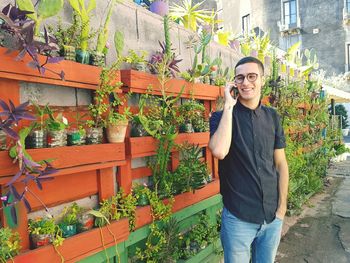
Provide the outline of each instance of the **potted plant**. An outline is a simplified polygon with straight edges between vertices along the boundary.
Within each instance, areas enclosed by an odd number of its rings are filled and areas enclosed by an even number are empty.
[[[29,218],[28,224],[28,228],[30,236],[31,244],[31,248],[33,249],[50,244],[51,243],[55,246],[61,245],[64,239],[62,236],[62,232],[58,226],[55,223],[53,218],[40,218],[40,217],[33,220]]]
[[[2,151],[6,150],[7,146],[7,136],[5,132],[0,128],[0,151]]]
[[[47,147],[47,135],[46,126],[44,121],[44,117],[47,113],[47,105],[45,106],[41,106],[35,103],[33,103],[35,110],[37,121],[33,123],[30,127],[30,132],[26,138],[25,141],[26,148],[30,149],[33,148],[43,148]]]
[[[130,49],[128,52],[128,54],[125,58],[124,56],[124,61],[129,64],[130,64],[131,68],[132,69],[140,71],[144,71],[146,70],[147,60],[146,62],[146,57],[148,54],[148,52],[144,50],[141,50],[139,56],[134,50]]]
[[[124,141],[127,126],[129,118],[131,118],[131,113],[128,107],[124,107],[125,103],[126,97],[120,98],[117,93],[118,90],[122,84],[121,82],[115,82],[114,80],[119,68],[120,61],[115,62],[109,69],[102,70],[100,77],[100,83],[95,95],[95,104],[91,104],[89,108],[92,119],[88,121],[88,125],[93,128],[101,130],[101,140],[102,138],[102,127],[106,128],[107,137],[109,142],[120,142]],[[90,143],[90,133],[88,130],[87,135],[87,143]],[[123,107],[123,112],[119,112],[121,111],[120,107]]]
[[[168,14],[169,10],[169,5],[167,0],[153,0],[151,4],[150,5],[150,11],[161,16],[164,16]]]
[[[68,146],[77,145],[84,145],[86,141],[86,131],[84,126],[86,122],[86,121],[81,120],[87,115],[85,114],[81,115],[77,110],[75,117],[74,115],[75,121],[74,126],[72,126],[68,129],[67,134],[67,144]]]
[[[146,183],[142,184],[136,184],[132,189],[133,194],[135,197],[137,201],[137,205],[140,206],[145,206],[150,204],[148,197],[150,189],[148,187]]]
[[[189,100],[179,106],[179,114],[180,112],[179,119],[179,132],[191,133],[194,132],[193,123],[196,122],[198,123],[198,120],[204,118],[203,116],[205,109],[203,105],[199,103],[195,100]]]
[[[82,209],[78,204],[74,202],[71,206],[67,207],[65,207],[62,213],[62,217],[60,221],[59,226],[62,231],[62,235],[64,238],[72,236],[76,234],[77,232],[78,216]]]
[[[68,121],[67,120],[63,115],[64,114],[60,113],[55,117],[52,110],[50,109],[48,105],[47,104],[46,108],[48,115],[48,119],[46,119],[46,125],[48,133],[47,138],[47,143],[48,147],[66,146],[67,144],[67,136],[66,129],[68,125]]]
[[[10,259],[12,262],[14,256],[18,255],[21,247],[20,244],[20,237],[18,233],[16,232],[12,232],[11,228],[5,227],[4,228],[0,228],[0,261],[2,262],[6,262]]]
[[[90,32],[90,12],[96,8],[96,0],[89,0],[89,3],[87,7],[85,5],[85,1],[83,0],[69,0],[69,2],[75,13],[79,18],[80,20],[81,25],[80,44],[80,49],[76,50],[76,61],[85,64],[89,64],[90,60],[90,54],[88,51],[88,42],[91,37]]]
[[[110,0],[109,3],[107,14],[103,27],[102,27],[98,30],[97,43],[95,51],[91,53],[90,58],[90,64],[92,65],[101,66],[105,66],[105,57],[107,53],[108,49],[107,47],[108,33],[108,28],[115,1],[116,0]]]
[[[79,213],[78,214],[77,221],[78,219],[77,228],[77,232],[80,233],[92,229],[94,225],[94,217],[93,215],[89,213],[90,209],[81,209]]]
[[[78,47],[79,43],[79,37],[78,33],[81,31],[81,25],[77,19],[77,15],[73,14],[73,22],[70,26],[66,27],[65,28],[62,24],[61,17],[59,20],[58,25],[56,30],[53,29],[51,25],[48,30],[54,35],[57,41],[57,43],[60,48],[60,52],[61,56],[63,56],[65,60],[69,60],[74,61],[76,60],[76,47]]]

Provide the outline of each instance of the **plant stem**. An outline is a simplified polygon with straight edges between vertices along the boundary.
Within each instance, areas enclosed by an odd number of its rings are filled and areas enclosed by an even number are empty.
[[[61,259],[61,263],[65,262],[64,258],[60,252],[59,251],[57,247],[57,246],[54,245],[54,249],[60,257]]]
[[[118,251],[116,238],[114,234],[110,229],[108,223],[106,226],[109,232],[112,236],[114,240],[115,246],[116,255],[118,259],[118,263],[119,263],[121,262],[120,257],[119,251]]]
[[[103,248],[105,253],[106,259],[108,263],[110,262],[109,259],[106,249],[104,242],[103,233],[101,226],[99,226],[101,236],[101,240]]]

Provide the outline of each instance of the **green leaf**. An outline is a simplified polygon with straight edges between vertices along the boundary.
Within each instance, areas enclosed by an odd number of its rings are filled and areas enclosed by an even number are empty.
[[[63,0],[42,0],[39,2],[38,9],[38,16],[39,16],[43,19],[45,19],[56,15],[59,13],[63,6]]]
[[[37,14],[35,10],[35,8],[31,0],[17,0],[16,2],[20,10],[25,11],[29,11],[33,12],[33,14],[29,14],[26,16],[36,21],[37,21]]]
[[[95,210],[91,210],[87,212],[87,213],[92,215],[96,217],[97,218],[101,218],[105,220],[109,225],[110,223],[108,219],[107,219],[105,215],[104,215],[100,212]]]

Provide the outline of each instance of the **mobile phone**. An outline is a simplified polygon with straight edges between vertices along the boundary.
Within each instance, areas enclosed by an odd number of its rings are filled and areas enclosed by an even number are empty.
[[[236,86],[232,86],[231,89],[231,93],[233,93],[233,98],[236,99],[238,95],[238,88]]]

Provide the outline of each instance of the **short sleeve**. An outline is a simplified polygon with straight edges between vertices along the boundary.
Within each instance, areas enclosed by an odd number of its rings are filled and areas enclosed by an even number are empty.
[[[279,149],[286,148],[286,141],[283,128],[281,124],[280,116],[276,113],[278,112],[274,112],[275,130],[275,140],[274,149]]]
[[[210,136],[212,136],[216,131],[219,125],[220,119],[221,121],[222,113],[224,112],[220,111],[218,112],[213,112],[211,116],[209,121],[210,127]]]

